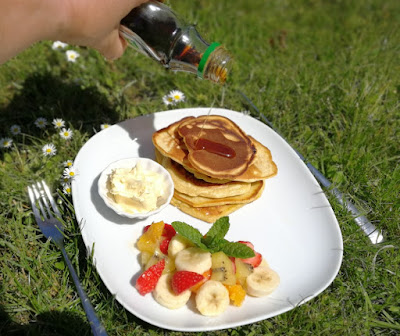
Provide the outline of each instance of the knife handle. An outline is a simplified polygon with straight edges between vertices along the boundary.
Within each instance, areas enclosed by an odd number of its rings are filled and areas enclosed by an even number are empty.
[[[281,134],[276,130],[271,122],[264,116],[247,96],[242,92],[238,90],[239,93],[246,103],[250,105],[258,114],[260,119],[285,140],[289,145],[297,154],[299,157],[306,165],[318,181],[332,194],[337,198],[338,202],[346,208],[353,216],[353,218],[356,223],[363,231],[368,237],[373,244],[382,243],[384,239],[382,232],[375,227],[365,216],[362,216],[357,207],[336,188],[331,188],[332,183],[316,168],[310,163],[306,162],[304,156],[291,146]]]
[[[361,214],[355,205],[336,188],[331,188],[331,182],[316,168],[310,163],[306,163],[307,166],[316,178],[323,186],[327,188],[330,193],[335,196],[339,203],[347,209],[353,216],[356,223],[363,231],[366,234],[373,244],[381,243],[384,240],[382,232],[375,227],[366,217]]]

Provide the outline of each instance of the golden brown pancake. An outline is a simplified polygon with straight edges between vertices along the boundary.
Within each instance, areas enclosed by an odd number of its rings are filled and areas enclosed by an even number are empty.
[[[186,117],[172,124],[153,133],[152,137],[152,141],[155,147],[159,150],[161,154],[170,158],[180,164],[182,164],[184,160],[187,156],[187,150],[185,149],[185,145],[178,132],[178,128],[181,122],[194,118],[192,117]]]
[[[218,206],[202,207],[193,207],[173,197],[171,201],[171,204],[177,207],[177,208],[193,217],[194,217],[209,223],[214,223],[218,219],[222,217],[230,214],[245,205],[247,203],[237,204],[231,204]]]
[[[263,191],[264,187],[264,181],[263,180],[248,184],[251,186],[249,191],[243,194],[227,197],[217,198],[213,198],[198,196],[190,196],[175,190],[174,197],[179,200],[191,206],[196,207],[201,207],[216,206],[230,204],[234,204],[249,203],[259,198]]]
[[[254,159],[252,163],[244,173],[234,178],[233,181],[238,181],[251,183],[262,179],[266,179],[274,176],[278,173],[277,167],[275,163],[272,159],[272,156],[270,150],[252,137],[249,136],[255,146],[256,150],[256,154]],[[213,178],[195,171],[188,167],[184,167],[188,170],[193,173],[196,178],[202,179],[208,182],[213,183],[220,183],[221,180]]]
[[[178,130],[180,123],[194,119],[194,117],[186,117],[154,133],[152,138],[154,146],[159,150],[161,154],[170,158],[174,161],[181,165],[187,170],[195,175],[196,177],[212,183],[225,183],[231,181],[253,182],[262,179],[269,178],[277,174],[277,167],[273,160],[269,149],[249,135],[248,137],[252,143],[256,151],[253,160],[246,170],[240,175],[230,179],[224,179],[216,178],[200,172],[194,167],[192,165],[188,159],[188,151],[185,144],[179,134]]]
[[[246,182],[228,182],[224,184],[218,184],[207,182],[202,179],[196,178],[193,174],[189,172],[180,165],[173,161],[169,158],[164,156],[156,149],[155,151],[156,161],[162,165],[170,174],[174,183],[175,189],[177,191],[191,196],[195,196],[211,198],[222,198],[229,197],[246,193],[250,191],[251,185]]]
[[[227,118],[215,115],[205,115],[198,117],[186,117],[154,133],[152,139],[155,148],[156,160],[168,170],[174,182],[175,190],[171,203],[182,211],[196,218],[212,223],[222,216],[226,216],[245,205],[259,198],[264,190],[265,180],[277,174],[277,167],[268,148],[252,137],[244,133],[239,126]]]
[[[232,179],[244,172],[252,161],[255,153],[255,149],[249,137],[233,122],[229,119],[221,116],[213,115],[206,115],[195,118],[185,120],[179,124],[178,131],[184,142],[188,151],[187,158],[191,165],[195,170],[208,176],[220,179]]]

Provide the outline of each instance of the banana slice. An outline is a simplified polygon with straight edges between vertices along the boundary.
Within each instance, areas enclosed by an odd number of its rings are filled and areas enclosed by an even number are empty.
[[[277,272],[276,272],[270,268],[261,267],[257,267],[246,279],[246,290],[248,294],[252,296],[259,297],[265,296],[273,292],[278,286],[280,282],[280,278]]]
[[[153,292],[153,296],[156,301],[163,306],[170,309],[177,309],[185,305],[189,300],[191,295],[191,291],[187,290],[178,295],[173,292],[171,285],[171,280],[172,274],[163,274],[160,278]]]
[[[176,254],[175,262],[175,266],[178,271],[184,270],[189,271],[195,272],[201,274],[209,270],[212,266],[212,262],[211,253],[203,250],[197,247],[190,247],[181,251]]]
[[[189,240],[180,235],[176,235],[172,237],[168,246],[168,256],[172,258],[175,258],[177,253],[184,249],[188,247],[193,246]]]
[[[230,301],[229,297],[229,293],[227,289],[221,282],[213,280],[208,280],[199,289],[195,298],[196,306],[199,311],[202,315],[209,316],[216,316],[224,312],[229,305]]]

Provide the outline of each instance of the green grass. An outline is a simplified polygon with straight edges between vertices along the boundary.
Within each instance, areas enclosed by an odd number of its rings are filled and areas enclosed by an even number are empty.
[[[61,188],[60,179],[63,169],[63,161],[74,158],[82,145],[105,123],[111,124],[133,117],[167,109],[162,102],[162,96],[174,88],[183,91],[187,100],[176,107],[218,106],[239,111],[249,110],[235,90],[241,89],[275,125],[286,139],[343,192],[349,195],[371,221],[384,230],[386,241],[378,247],[372,245],[334,198],[329,197],[341,227],[344,241],[344,258],[339,274],[330,286],[319,296],[289,312],[252,325],[216,332],[196,333],[200,335],[394,335],[400,334],[400,163],[400,3],[395,0],[371,0],[229,1],[174,1],[169,2],[185,18],[198,24],[198,28],[209,41],[214,40],[224,43],[236,57],[236,70],[231,84],[223,88],[182,73],[172,74],[130,49],[120,60],[109,63],[93,50],[74,48],[82,55],[75,64],[67,63],[63,51],[53,51],[49,42],[39,43],[0,67],[0,138],[10,136],[10,126],[19,124],[23,133],[13,137],[13,147],[0,150],[0,335],[90,335],[90,329],[73,284],[57,248],[44,239],[32,217],[25,186],[36,180],[44,178],[54,189]],[[66,247],[92,302],[110,335],[181,335],[185,333],[166,331],[147,324],[129,313],[114,299],[100,279],[86,254],[69,197],[63,204],[67,234]],[[37,117],[63,118],[75,133],[70,141],[62,140],[52,126],[40,131],[34,124]],[[50,158],[42,156],[41,147],[50,141],[57,146],[57,154]]]

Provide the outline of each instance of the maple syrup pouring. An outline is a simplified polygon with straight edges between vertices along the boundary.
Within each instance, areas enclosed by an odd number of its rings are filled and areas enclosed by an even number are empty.
[[[230,147],[210,140],[203,138],[198,138],[195,143],[195,150],[205,150],[210,153],[216,154],[227,158],[233,158],[237,155],[234,149]]]
[[[207,121],[210,115],[211,111],[213,107],[214,101],[213,103],[207,114],[207,116],[204,121],[199,132],[197,136],[196,143],[199,140],[201,136],[201,134],[205,125],[205,124]],[[196,144],[195,142],[195,147],[196,145]]]

